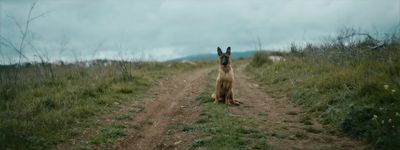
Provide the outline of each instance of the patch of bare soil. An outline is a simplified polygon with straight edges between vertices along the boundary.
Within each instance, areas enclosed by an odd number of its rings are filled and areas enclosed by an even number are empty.
[[[301,107],[295,104],[285,97],[272,97],[265,93],[263,88],[254,81],[251,80],[244,72],[244,65],[235,70],[235,90],[236,98],[245,103],[239,107],[231,107],[230,112],[234,115],[240,117],[252,118],[261,123],[259,131],[265,131],[267,136],[267,141],[272,147],[272,149],[282,150],[295,149],[313,150],[315,149],[322,150],[359,149],[366,149],[363,143],[347,137],[334,135],[331,134],[323,128],[321,124],[314,120],[305,116]]]

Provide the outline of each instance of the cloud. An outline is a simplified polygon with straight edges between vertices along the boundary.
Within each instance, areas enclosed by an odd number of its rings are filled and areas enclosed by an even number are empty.
[[[83,59],[98,58],[133,57],[151,56],[155,59],[162,60],[192,54],[213,52],[216,46],[231,46],[234,50],[241,51],[253,49],[257,38],[261,40],[264,48],[285,48],[291,41],[315,41],[325,36],[331,35],[344,26],[350,26],[367,30],[375,28],[382,32],[387,32],[395,25],[399,23],[400,9],[400,2],[396,0],[377,1],[373,0],[355,0],[351,1],[343,0],[332,1],[328,0],[283,0],[279,1],[265,0],[250,0],[246,1],[238,0],[156,0],[142,1],[120,0],[116,1],[110,0],[40,0],[34,11],[34,16],[50,10],[50,13],[32,23],[31,30],[34,35],[32,43],[43,53],[54,59],[74,59],[74,55],[78,55]],[[14,23],[6,15],[13,16],[22,24],[32,2],[27,0],[16,1],[10,0],[1,0],[0,5],[0,34],[14,41],[18,41],[17,30]],[[17,54],[3,46],[1,52],[8,57],[15,58]],[[25,52],[32,56],[36,53],[28,47]],[[62,46],[64,42],[64,50],[60,50]],[[97,50],[98,45],[102,45]]]

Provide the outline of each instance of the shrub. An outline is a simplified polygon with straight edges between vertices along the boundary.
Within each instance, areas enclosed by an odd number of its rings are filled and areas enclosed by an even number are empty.
[[[263,65],[264,64],[271,64],[272,62],[273,61],[268,58],[269,56],[270,55],[266,52],[263,52],[262,51],[255,53],[255,54],[251,62],[251,65],[257,67],[259,67]]]

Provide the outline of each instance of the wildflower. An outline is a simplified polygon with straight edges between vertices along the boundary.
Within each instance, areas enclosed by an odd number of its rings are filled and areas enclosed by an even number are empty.
[[[374,114],[372,120],[376,120],[378,116]]]
[[[392,127],[393,128],[395,128],[394,124]]]
[[[394,89],[392,89],[391,92],[394,93],[397,91]]]
[[[400,115],[397,111],[395,114],[395,116],[400,116]]]
[[[388,121],[390,124],[392,120],[390,117]]]
[[[389,87],[390,86],[386,84],[385,86],[384,84],[384,89],[386,89],[386,91]]]
[[[381,124],[384,124],[386,122],[383,120],[382,119]]]

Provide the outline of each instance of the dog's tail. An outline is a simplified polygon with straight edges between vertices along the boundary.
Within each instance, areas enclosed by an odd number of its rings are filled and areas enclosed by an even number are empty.
[[[211,96],[211,98],[215,99],[216,95],[214,92]]]

